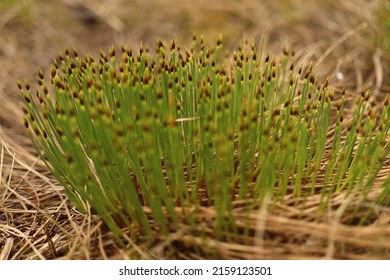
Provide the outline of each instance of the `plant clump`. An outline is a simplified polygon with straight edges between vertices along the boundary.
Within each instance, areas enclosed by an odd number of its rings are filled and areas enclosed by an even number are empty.
[[[42,70],[38,71],[37,81],[39,85],[36,91],[32,90],[28,82],[18,84],[23,99],[24,123],[38,152],[51,171],[64,187],[70,200],[78,209],[87,213],[91,207],[120,239],[122,228],[136,228],[146,240],[178,230],[184,222],[199,236],[202,223],[211,223],[212,230],[206,233],[220,240],[229,240],[232,233],[244,236],[255,235],[248,228],[244,217],[257,213],[266,197],[270,202],[282,202],[286,196],[294,196],[303,206],[308,195],[321,194],[321,202],[318,213],[326,209],[327,202],[334,193],[344,191],[348,194],[359,191],[363,204],[389,152],[390,107],[388,98],[380,102],[373,101],[366,90],[357,96],[355,106],[347,113],[345,109],[345,91],[337,92],[329,87],[328,80],[320,81],[314,74],[311,66],[294,66],[294,53],[285,49],[279,58],[275,58],[258,50],[254,42],[249,45],[247,41],[226,60],[221,39],[212,47],[205,45],[202,39],[195,40],[189,48],[177,47],[174,41],[168,44],[158,40],[155,55],[141,45],[137,52],[124,45],[119,52],[112,46],[107,53],[101,51],[98,60],[90,56],[80,57],[76,50],[67,50],[56,58],[47,77]],[[381,184],[381,192],[375,200],[376,205],[389,202],[390,180],[390,175]],[[196,217],[197,210],[208,208],[218,213],[213,221],[199,221]],[[238,204],[245,211],[240,220],[234,215]],[[365,223],[371,210],[367,210],[359,218],[359,223]]]

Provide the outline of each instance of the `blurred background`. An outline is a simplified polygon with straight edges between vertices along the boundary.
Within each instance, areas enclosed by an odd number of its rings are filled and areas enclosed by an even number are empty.
[[[108,1],[90,0],[0,0],[0,60],[2,68],[2,76],[1,89],[8,86],[3,84],[4,78],[15,77],[23,78],[40,66],[46,66],[58,50],[71,46],[77,47],[81,52],[85,51],[93,53],[112,44],[125,44],[137,46],[140,40],[153,47],[158,38],[186,43],[191,39],[193,34],[204,35],[206,40],[214,40],[220,34],[224,36],[225,45],[229,48],[237,47],[244,35],[259,41],[263,34],[268,52],[279,51],[284,45],[293,48],[299,53],[315,60],[323,56],[324,52],[333,46],[329,57],[338,56],[340,66],[345,62],[360,60],[362,53],[373,52],[378,45],[389,50],[389,38],[380,38],[389,36],[389,0],[327,0],[319,1],[297,0],[190,0],[112,0]]]

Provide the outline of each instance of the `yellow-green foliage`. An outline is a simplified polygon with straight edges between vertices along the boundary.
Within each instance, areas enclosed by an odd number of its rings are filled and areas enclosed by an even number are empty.
[[[382,0],[378,10],[377,21],[378,35],[379,45],[382,49],[386,51],[390,51],[390,1],[386,0]]]

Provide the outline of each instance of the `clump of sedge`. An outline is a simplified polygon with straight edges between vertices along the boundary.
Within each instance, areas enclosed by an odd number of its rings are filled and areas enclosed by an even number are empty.
[[[163,234],[179,229],[184,220],[195,232],[198,228],[195,213],[201,208],[213,208],[217,214],[213,230],[216,239],[227,239],[229,231],[249,235],[250,231],[237,229],[245,225],[234,220],[236,202],[240,201],[247,205],[247,214],[260,207],[265,196],[271,197],[272,201],[283,201],[284,196],[292,194],[299,198],[318,193],[322,193],[324,204],[334,192],[359,190],[366,197],[389,151],[390,108],[388,99],[376,106],[369,100],[367,91],[359,95],[352,115],[347,119],[344,111],[345,93],[338,93],[329,88],[328,81],[320,82],[309,67],[294,68],[294,57],[286,48],[279,58],[264,55],[247,42],[233,54],[231,60],[224,60],[222,42],[220,38],[213,48],[195,40],[189,48],[178,47],[173,40],[169,45],[161,41],[156,43],[156,54],[152,55],[141,44],[137,52],[125,46],[119,51],[112,47],[95,59],[90,56],[80,57],[76,50],[60,53],[47,74],[39,69],[37,79],[39,85],[35,92],[28,83],[18,83],[23,100],[24,123],[40,155],[52,172],[64,186],[70,200],[78,209],[87,212],[88,207],[93,208],[119,238],[123,227],[137,227],[146,238],[152,238],[156,232]],[[390,190],[390,176],[383,181],[382,193],[377,200],[378,205],[387,201]]]

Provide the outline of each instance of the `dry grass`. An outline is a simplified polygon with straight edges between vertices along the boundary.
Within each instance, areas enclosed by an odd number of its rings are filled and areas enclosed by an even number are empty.
[[[321,222],[316,219],[316,209],[319,203],[319,195],[309,197],[306,209],[296,209],[293,197],[278,205],[270,215],[266,205],[253,214],[250,222],[254,237],[242,240],[232,234],[233,242],[225,243],[214,240],[210,234],[215,215],[212,209],[205,208],[198,213],[199,229],[208,236],[206,242],[193,236],[184,223],[180,232],[172,233],[167,239],[157,236],[153,244],[138,243],[137,233],[127,229],[128,235],[126,246],[118,246],[98,217],[82,215],[70,205],[62,189],[37,157],[23,126],[15,80],[19,78],[34,79],[34,72],[38,66],[46,68],[57,51],[67,46],[76,46],[80,51],[93,53],[114,43],[135,46],[141,41],[153,48],[156,38],[174,39],[183,43],[189,41],[194,33],[205,35],[206,40],[214,39],[219,33],[223,34],[228,48],[232,49],[244,35],[259,40],[263,33],[267,50],[278,53],[285,44],[295,49],[299,63],[314,60],[314,72],[321,76],[330,76],[330,85],[337,89],[346,86],[350,99],[354,99],[354,94],[368,87],[381,99],[390,89],[390,57],[375,46],[375,10],[379,1],[320,1],[290,0],[268,1],[243,0],[237,1],[220,0],[216,1],[137,0],[129,1],[63,0],[54,6],[49,0],[34,1],[4,1],[0,7],[0,135],[0,259],[125,259],[129,258],[154,259],[176,258],[191,259],[203,258],[246,259],[260,258],[271,259],[390,259],[390,207],[377,208],[367,225],[362,226],[346,225],[348,214],[360,200],[359,192],[345,199],[345,193],[335,194]],[[378,183],[390,174],[390,155],[378,179]],[[237,204],[235,215],[239,223],[245,204]],[[376,195],[375,188],[366,204],[369,208]],[[210,256],[209,247],[217,253]]]

